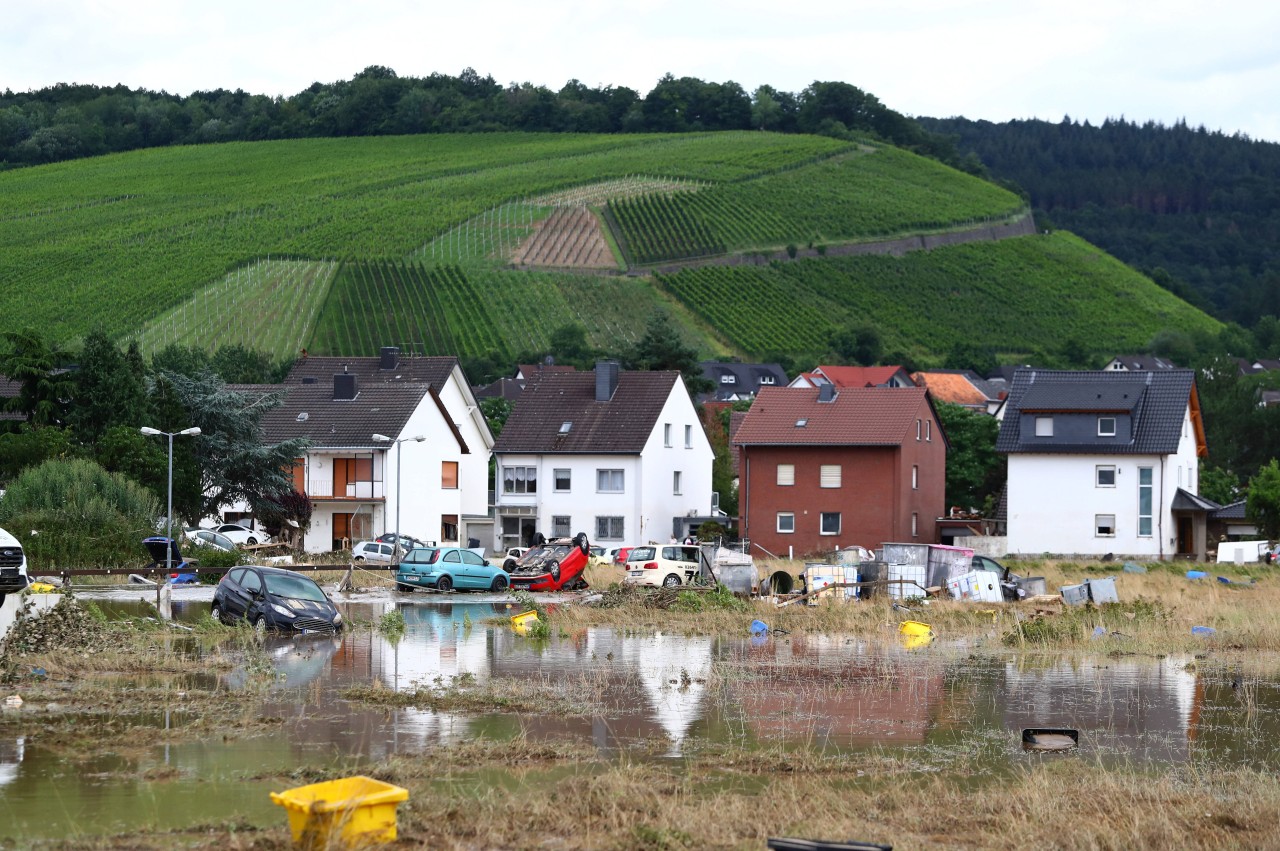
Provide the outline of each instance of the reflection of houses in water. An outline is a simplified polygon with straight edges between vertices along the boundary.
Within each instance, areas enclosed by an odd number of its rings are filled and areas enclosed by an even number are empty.
[[[754,644],[746,640],[737,644],[728,661],[748,668],[746,677],[729,680],[744,714],[743,723],[758,739],[797,740],[843,744],[902,743],[923,741],[943,692],[943,670],[939,662],[890,646],[872,645],[844,636],[805,636],[789,640],[774,638]]]
[[[0,739],[0,787],[10,784],[17,778],[19,768],[24,756],[25,746],[25,737],[20,736],[13,739]]]
[[[1167,657],[1154,664],[1150,659],[1063,659],[1035,669],[1009,662],[1004,673],[1003,719],[1007,730],[1034,727],[1069,727],[1094,734],[1100,747],[1132,752],[1136,749],[1151,751],[1160,759],[1186,759],[1189,729],[1197,706],[1197,677],[1186,669],[1191,657]]]
[[[613,652],[615,662],[637,672],[652,712],[651,718],[659,724],[673,744],[668,756],[680,755],[681,745],[693,723],[701,719],[703,711],[702,703],[711,666],[712,642],[710,638],[660,635],[618,641]]]

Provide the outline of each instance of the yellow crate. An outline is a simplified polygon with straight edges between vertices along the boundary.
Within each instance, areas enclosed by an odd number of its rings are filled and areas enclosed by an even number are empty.
[[[395,841],[397,834],[396,806],[409,798],[408,790],[364,776],[355,776],[294,788],[281,793],[270,792],[271,800],[286,809],[294,842],[299,848],[316,850],[349,847]]]
[[[932,636],[932,631],[931,626],[927,624],[915,621],[905,621],[900,623],[900,633],[907,636]]]
[[[538,619],[538,614],[536,610],[530,610],[510,618],[513,629],[519,633],[524,634]]]

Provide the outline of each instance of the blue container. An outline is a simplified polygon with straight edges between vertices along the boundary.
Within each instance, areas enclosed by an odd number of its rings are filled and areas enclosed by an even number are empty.
[[[1205,635],[1207,636],[1216,635],[1216,629],[1206,626],[1193,626],[1191,630],[1193,635]]]
[[[1193,570],[1188,570],[1186,573],[1186,578],[1191,579],[1202,579],[1207,577],[1207,573],[1203,571]]]
[[[751,635],[765,635],[769,633],[769,628],[767,624],[757,619],[752,621],[750,628]]]

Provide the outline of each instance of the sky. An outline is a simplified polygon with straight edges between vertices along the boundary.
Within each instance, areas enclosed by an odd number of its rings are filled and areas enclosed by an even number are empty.
[[[717,82],[736,81],[749,92],[762,84],[797,93],[815,80],[847,81],[906,115],[1001,120],[1029,118],[1177,122],[1280,142],[1280,2],[1162,0],[1077,0],[1071,3],[1030,0],[741,0],[630,0],[626,3],[403,0],[201,0],[0,0],[0,88],[21,92],[61,83],[120,84],[178,94],[221,88],[290,97],[311,85],[347,79],[371,64],[393,68],[399,76],[455,75],[469,66],[503,84],[527,82],[556,89],[572,78],[597,85],[628,86],[645,95],[665,72]]]

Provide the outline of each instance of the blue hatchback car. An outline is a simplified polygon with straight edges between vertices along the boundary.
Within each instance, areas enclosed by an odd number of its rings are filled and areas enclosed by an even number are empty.
[[[401,558],[396,576],[396,588],[401,591],[411,591],[418,587],[434,589],[443,592],[454,590],[480,590],[496,592],[506,591],[509,585],[508,576],[502,568],[494,566],[473,551],[456,547],[419,547],[411,550]]]

